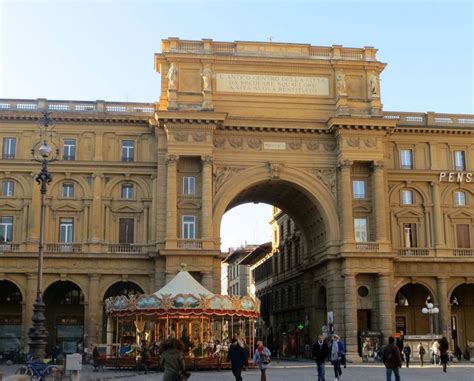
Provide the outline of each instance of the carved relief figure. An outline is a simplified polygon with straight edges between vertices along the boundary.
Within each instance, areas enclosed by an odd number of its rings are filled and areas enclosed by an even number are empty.
[[[369,92],[371,96],[378,96],[379,92],[379,87],[378,78],[376,75],[372,74],[371,74],[369,78]]]
[[[340,95],[346,95],[346,86],[345,75],[342,73],[338,73],[336,76],[336,83],[337,93]]]
[[[177,89],[178,69],[175,63],[172,63],[167,75],[168,83],[168,90],[175,90]]]
[[[212,72],[209,65],[207,64],[206,64],[201,74],[202,79],[203,83],[203,90],[204,92],[209,91],[211,91],[212,83]]]

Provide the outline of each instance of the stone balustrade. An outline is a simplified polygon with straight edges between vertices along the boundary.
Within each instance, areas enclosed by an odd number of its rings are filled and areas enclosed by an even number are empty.
[[[438,126],[443,127],[460,125],[467,126],[474,126],[474,120],[473,115],[451,114],[445,114],[429,112],[425,113],[392,112],[391,112],[384,112],[384,119],[397,121],[397,125],[404,126]]]

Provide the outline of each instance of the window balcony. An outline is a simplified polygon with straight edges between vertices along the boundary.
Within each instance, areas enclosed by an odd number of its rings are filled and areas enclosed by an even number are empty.
[[[20,245],[16,243],[6,242],[0,242],[0,252],[15,252],[19,251],[19,249]]]
[[[15,159],[15,156],[17,155],[10,153],[3,153],[2,155],[2,159],[5,160],[11,160]]]
[[[80,243],[47,243],[46,246],[46,252],[51,253],[81,253],[82,251],[82,244]]]
[[[426,257],[430,256],[430,249],[426,248],[404,248],[402,249],[398,249],[398,254],[399,256],[412,257]]]
[[[62,158],[62,160],[68,161],[72,161],[76,160],[75,155],[63,155]]]
[[[355,246],[356,250],[361,251],[371,251],[369,252],[379,251],[379,244],[374,242],[356,242]]]
[[[177,248],[182,249],[201,249],[203,248],[203,244],[202,240],[182,239],[178,239],[177,244]]]
[[[457,257],[474,257],[474,248],[457,248],[453,250],[453,255]]]
[[[134,161],[134,157],[123,156],[121,159],[122,162],[132,162]]]
[[[108,247],[108,252],[113,253],[142,253],[143,250],[142,245],[139,245],[127,243],[121,243],[117,244],[109,244]]]

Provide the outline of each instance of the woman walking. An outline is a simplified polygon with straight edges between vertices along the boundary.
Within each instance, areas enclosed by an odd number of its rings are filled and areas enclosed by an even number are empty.
[[[334,335],[330,353],[331,363],[333,364],[335,377],[336,380],[342,380],[341,360],[343,355],[345,351],[344,346],[341,341],[340,343],[340,338],[338,335]]]
[[[180,340],[173,338],[167,340],[162,343],[161,348],[163,352],[161,356],[160,363],[164,371],[163,381],[172,381],[181,380],[184,372],[185,374],[185,366],[183,353],[184,349],[184,344]]]
[[[421,367],[423,367],[424,363],[424,356],[426,352],[426,351],[422,343],[420,342],[417,347],[417,349],[419,357],[421,363]]]
[[[271,360],[271,353],[269,349],[264,346],[262,341],[258,341],[257,343],[257,347],[253,360],[255,364],[257,364],[261,372],[261,376],[260,381],[266,381],[266,369]]]
[[[403,349],[403,353],[407,369],[408,368],[409,368],[410,359],[411,353],[411,349],[409,345],[407,344],[406,343]]]

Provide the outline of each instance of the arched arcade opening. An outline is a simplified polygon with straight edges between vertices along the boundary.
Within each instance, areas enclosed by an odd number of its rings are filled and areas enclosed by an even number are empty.
[[[468,344],[473,350],[474,348],[474,283],[465,283],[456,287],[451,294],[450,300],[451,310],[451,335],[454,346],[459,346],[463,351]]]
[[[23,298],[20,290],[13,282],[6,280],[2,280],[0,283],[0,355],[4,358],[8,358],[21,351],[22,312],[22,306]]]
[[[430,330],[436,331],[437,324],[436,317],[423,315],[422,310],[428,302],[434,303],[434,297],[427,287],[418,283],[409,283],[400,288],[395,297],[396,313],[396,332],[406,335],[424,335],[432,333]],[[429,319],[433,319],[431,323]]]

